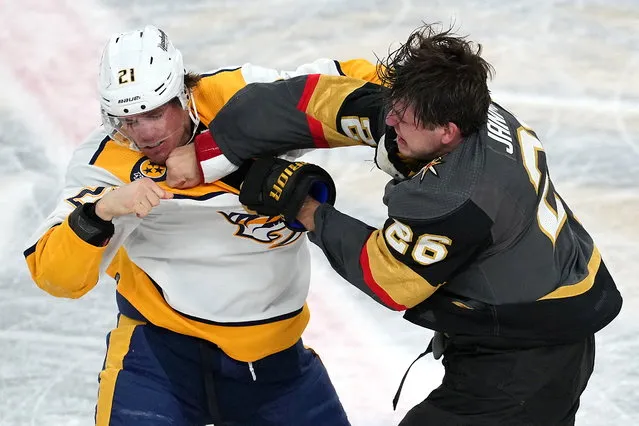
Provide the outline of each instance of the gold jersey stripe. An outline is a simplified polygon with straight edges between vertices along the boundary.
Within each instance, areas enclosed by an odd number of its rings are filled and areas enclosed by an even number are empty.
[[[166,171],[166,167],[162,165],[157,165],[150,162],[141,152],[135,151],[124,145],[111,140],[105,143],[100,152],[94,160],[94,165],[102,168],[111,172],[120,180],[126,184],[131,182],[132,174],[138,172],[148,177],[162,179]],[[163,189],[178,195],[182,195],[188,197],[202,197],[215,192],[229,192],[235,194],[239,194],[238,190],[222,182],[218,181],[207,184],[203,184],[183,190],[170,187],[166,184],[164,180],[159,180],[155,182]],[[144,172],[145,166],[153,169],[148,172]]]
[[[439,286],[433,286],[423,277],[414,271],[408,266],[396,259],[390,251],[387,245],[381,230],[376,230],[371,235],[367,241],[365,248],[371,276],[376,284],[397,304],[410,308],[420,303],[433,294]]]
[[[322,123],[324,137],[330,148],[337,147],[360,145],[361,142],[341,134],[338,130],[331,127],[336,122],[338,113],[344,101],[348,95],[367,83],[366,81],[347,78],[340,76],[333,76],[321,75],[304,111],[309,115]]]
[[[123,362],[124,358],[129,351],[131,339],[136,327],[145,323],[120,315],[116,329],[112,330],[110,334],[104,369],[99,373],[100,381],[98,393],[98,399],[96,411],[96,426],[108,426],[110,422],[110,417],[117,378],[120,372],[123,368]]]
[[[212,342],[218,346],[231,357],[239,361],[252,362],[290,347],[299,340],[310,318],[309,310],[306,304],[298,315],[286,319],[264,324],[243,326],[229,326],[208,324],[184,317],[170,307],[149,278],[141,269],[130,260],[124,249],[120,249],[116,257],[107,270],[108,274],[113,277],[119,273],[119,282],[116,290],[126,299],[151,323],[178,333],[196,337]]]
[[[348,76],[368,81],[377,84],[382,84],[378,76],[378,67],[366,60],[362,59],[353,59],[341,62],[338,62],[343,73]]]
[[[591,289],[594,284],[595,278],[601,263],[601,256],[597,247],[593,247],[593,252],[587,266],[588,272],[587,276],[584,279],[577,283],[570,285],[561,286],[550,293],[537,300],[544,300],[564,298],[573,297],[585,293]]]
[[[222,70],[214,74],[203,77],[193,91],[193,95],[199,116],[204,124],[208,125],[230,98],[247,84],[242,73],[241,67],[233,70]]]

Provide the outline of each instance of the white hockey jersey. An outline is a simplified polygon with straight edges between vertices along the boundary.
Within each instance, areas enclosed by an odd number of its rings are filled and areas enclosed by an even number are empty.
[[[299,339],[308,322],[309,314],[305,301],[310,281],[310,261],[305,235],[288,229],[279,217],[264,217],[246,212],[237,199],[239,183],[232,175],[223,180],[185,190],[170,189],[165,183],[165,167],[151,162],[139,152],[111,139],[100,127],[76,150],[68,168],[62,200],[34,235],[24,255],[36,285],[55,296],[74,298],[80,297],[96,285],[101,274],[106,273],[116,280],[119,308],[124,313],[133,310],[152,323],[176,332],[208,340],[216,344],[231,357],[243,361],[254,361],[291,346]],[[131,215],[114,219],[115,233],[106,247],[96,247],[79,238],[68,225],[67,216],[82,203],[97,201],[105,192],[143,177],[151,178],[163,188],[174,193],[173,199],[163,201],[143,220]],[[208,124],[231,96],[248,83],[274,80],[304,73],[344,74],[372,81],[376,80],[375,67],[365,60],[342,61],[320,60],[291,72],[280,72],[247,64],[242,67],[223,69],[203,76],[193,94],[202,123]]]

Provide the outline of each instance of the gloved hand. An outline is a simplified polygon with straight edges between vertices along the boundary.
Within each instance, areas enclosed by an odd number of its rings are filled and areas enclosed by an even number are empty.
[[[260,158],[253,163],[246,175],[240,190],[239,201],[249,209],[266,216],[274,216],[283,215],[286,223],[291,228],[298,231],[306,230],[302,224],[295,219],[306,197],[310,196],[322,203],[335,204],[336,192],[334,182],[329,174],[319,166],[303,162],[292,162],[278,158]]]

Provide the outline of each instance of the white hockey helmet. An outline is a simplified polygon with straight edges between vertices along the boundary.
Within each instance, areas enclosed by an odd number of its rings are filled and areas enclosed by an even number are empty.
[[[190,94],[184,83],[185,71],[181,52],[175,48],[165,32],[149,24],[144,29],[113,35],[104,49],[101,59],[98,84],[103,124],[108,132],[113,135],[119,130],[120,124],[118,118],[143,113],[161,106],[177,97],[184,109],[189,108]]]

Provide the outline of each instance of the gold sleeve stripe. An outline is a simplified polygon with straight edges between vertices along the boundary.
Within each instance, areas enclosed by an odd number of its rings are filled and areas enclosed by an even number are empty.
[[[365,244],[360,255],[360,264],[362,268],[364,280],[367,285],[373,292],[386,306],[399,311],[408,309],[406,306],[396,303],[375,279],[371,270],[367,246],[369,244]]]
[[[308,112],[309,103],[315,92],[316,87],[320,77],[320,74],[312,74],[307,77],[303,92],[296,109],[306,113],[309,130],[314,144],[316,148],[328,148],[329,146],[324,136],[324,127],[321,122],[310,114]]]
[[[343,73],[348,76],[365,80],[372,83],[381,84],[377,71],[378,67],[365,59],[354,59],[338,63]]]
[[[439,286],[433,286],[423,277],[395,258],[390,251],[380,230],[376,230],[371,234],[364,247],[360,256],[360,260],[366,283],[385,304],[394,309],[403,310],[415,306],[433,294]]]
[[[151,323],[175,332],[207,340],[217,345],[232,358],[246,362],[252,362],[290,347],[299,340],[310,319],[310,313],[306,303],[297,315],[268,323],[242,326],[236,325],[230,326],[210,324],[185,317],[170,307],[146,274],[130,260],[125,250],[121,248],[107,270],[108,274],[113,277],[119,273],[117,292],[130,303]]]
[[[346,136],[340,133],[335,129],[323,124],[323,133],[328,145],[327,147],[334,148],[352,146],[357,146],[362,145],[361,141],[356,140]]]
[[[595,278],[601,263],[601,256],[597,247],[593,247],[593,252],[587,266],[588,272],[587,276],[580,282],[570,285],[562,286],[537,300],[544,300],[564,298],[572,297],[580,295],[590,290],[594,284]]]
[[[131,339],[137,326],[144,324],[143,322],[137,321],[120,314],[118,321],[117,328],[110,333],[104,368],[99,375],[100,380],[98,394],[98,400],[96,410],[96,426],[108,426],[110,423],[110,419],[116,383],[119,373],[123,368],[123,362],[125,357],[129,351]]]
[[[194,89],[193,94],[197,109],[202,122],[207,126],[231,97],[242,88],[246,86],[246,82],[243,76],[241,68],[222,70],[216,73],[208,75],[204,75],[202,79]]]
[[[96,247],[82,240],[70,227],[67,220],[61,224],[50,229],[39,239],[34,250],[28,252],[26,259],[33,281],[42,289],[53,296],[69,298],[78,298],[90,291],[98,282],[100,264],[105,247]]]
[[[305,89],[297,108],[306,113],[309,118],[309,127],[313,135],[314,142],[318,148],[329,148],[359,145],[361,142],[341,134],[335,126],[338,126],[337,119],[339,111],[345,99],[353,92],[368,82],[362,80],[338,76],[316,75],[308,75]],[[323,123],[321,133],[317,126],[317,122]]]

